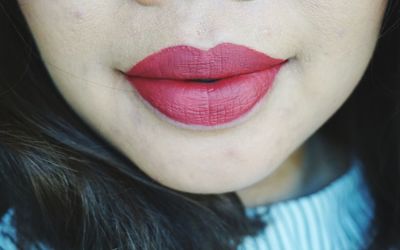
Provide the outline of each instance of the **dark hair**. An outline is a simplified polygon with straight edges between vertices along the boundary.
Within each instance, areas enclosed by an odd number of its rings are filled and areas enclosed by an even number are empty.
[[[0,73],[0,215],[10,207],[14,209],[14,222],[17,229],[18,245],[21,249],[44,245],[56,249],[219,249],[235,249],[245,235],[254,235],[266,225],[257,217],[253,219],[245,216],[243,205],[235,193],[227,193],[219,195],[196,195],[172,190],[155,182],[93,130],[72,111],[55,87],[41,59],[33,38],[16,2],[9,0],[0,0],[0,29],[3,35],[0,41],[0,57],[3,63]],[[381,34],[374,56],[360,83],[347,101],[317,132],[349,154],[355,152],[363,163],[365,177],[376,204],[376,212],[371,230],[376,233],[371,249],[386,249],[390,246],[400,247],[400,165],[399,161],[400,125],[399,111],[400,71],[400,30],[394,28],[399,25],[400,7],[398,1],[389,1]]]

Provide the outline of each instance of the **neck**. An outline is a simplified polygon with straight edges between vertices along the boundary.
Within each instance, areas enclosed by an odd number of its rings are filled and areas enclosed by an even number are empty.
[[[239,198],[245,207],[253,207],[270,204],[275,202],[297,198],[317,191],[327,185],[345,172],[348,168],[350,163],[348,158],[345,153],[333,145],[329,144],[316,135],[308,139],[305,143],[298,148],[270,175],[264,179],[247,188],[237,191]]]

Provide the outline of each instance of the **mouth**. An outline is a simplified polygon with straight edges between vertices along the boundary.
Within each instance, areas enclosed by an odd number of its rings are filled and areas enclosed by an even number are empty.
[[[149,56],[135,65],[125,74],[127,79],[147,107],[164,120],[170,121],[174,125],[179,124],[188,126],[213,127],[219,125],[231,123],[248,113],[263,99],[272,87],[275,77],[281,67],[287,60],[273,58],[267,55],[244,46],[228,43],[224,43],[206,51],[188,46],[181,46],[169,47]]]

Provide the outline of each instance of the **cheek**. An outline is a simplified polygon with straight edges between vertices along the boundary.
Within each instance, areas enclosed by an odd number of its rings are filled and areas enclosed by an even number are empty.
[[[20,0],[21,9],[28,23],[33,35],[41,56],[52,76],[57,84],[65,81],[57,81],[61,78],[65,78],[71,82],[85,78],[90,72],[88,71],[110,69],[108,62],[112,41],[110,33],[114,30],[109,26],[113,24],[112,20],[112,13],[116,12],[116,8],[112,6],[107,6],[107,1],[97,1],[90,5],[91,1],[63,0],[46,0],[24,1]],[[92,68],[95,61],[96,70]],[[90,79],[94,82],[98,79]]]
[[[303,18],[307,24],[304,31],[306,35],[304,38],[302,49],[297,56],[302,63],[302,67],[319,75],[321,80],[328,78],[330,74],[340,82],[340,79],[355,74],[359,74],[366,66],[372,55],[379,33],[384,12],[386,7],[387,1],[365,0],[344,1],[340,0],[336,1],[311,0],[309,1],[303,1],[301,6]]]
[[[359,0],[349,1],[339,0],[335,1],[317,0],[308,0],[301,3],[299,9],[303,16],[303,19],[307,20],[307,28],[310,32],[310,35],[314,37],[334,38],[334,41],[329,40],[325,40],[325,43],[331,41],[332,44],[337,40],[348,36],[352,34],[363,34],[363,30],[373,27],[379,26],[382,17],[387,4],[387,0]]]

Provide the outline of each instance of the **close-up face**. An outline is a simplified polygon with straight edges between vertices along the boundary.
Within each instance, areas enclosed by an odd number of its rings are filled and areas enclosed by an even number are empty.
[[[251,1],[205,0],[192,1],[170,0],[18,0],[19,4],[33,34],[43,60],[57,88],[74,111],[96,131],[152,178],[165,186],[181,191],[197,193],[218,193],[241,190],[261,181],[285,164],[312,134],[327,121],[352,93],[366,69],[375,48],[387,0],[255,0]]]

